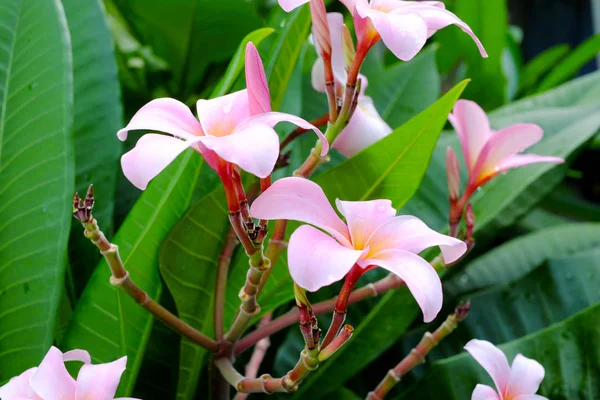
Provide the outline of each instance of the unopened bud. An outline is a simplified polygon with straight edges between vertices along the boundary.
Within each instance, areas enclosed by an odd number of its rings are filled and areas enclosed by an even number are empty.
[[[73,200],[73,213],[74,217],[83,223],[88,222],[92,220],[92,212],[95,200],[94,199],[94,192],[93,185],[89,184],[88,190],[84,199],[81,199],[78,193],[75,193]]]
[[[312,306],[307,297],[305,289],[304,289],[294,282],[293,286],[293,290],[296,303],[297,307],[305,307],[309,311],[307,312],[312,312]]]
[[[466,231],[466,238],[471,240],[473,236],[473,232],[475,224],[475,214],[472,206],[470,202],[466,207],[465,215]]]
[[[330,32],[328,22],[326,9],[323,0],[310,0],[310,7],[313,25],[313,37],[319,52],[324,59],[331,59],[332,50]]]
[[[449,146],[447,149],[446,160],[447,175],[449,192],[449,198],[452,203],[457,202],[460,192],[460,167],[458,159],[453,149]]]
[[[466,319],[469,313],[470,309],[470,299],[465,303],[463,303],[459,304],[455,310],[454,315],[457,322],[460,322]]]
[[[342,27],[342,37],[343,47],[344,63],[346,70],[350,67],[355,58],[356,54],[354,43],[350,32],[345,24]]]

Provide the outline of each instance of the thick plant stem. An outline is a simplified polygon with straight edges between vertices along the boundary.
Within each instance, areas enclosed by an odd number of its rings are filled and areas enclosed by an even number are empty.
[[[227,381],[240,392],[245,393],[264,393],[268,394],[272,393],[281,392],[287,393],[295,391],[303,379],[318,367],[320,363],[318,359],[318,350],[309,351],[305,349],[301,353],[300,358],[295,367],[284,376],[280,378],[274,378],[269,375],[263,375],[257,378],[246,378],[236,371],[229,359],[223,358],[215,360],[215,364],[219,369]]]
[[[86,200],[86,204],[89,198],[89,205],[84,204],[76,193],[74,199],[74,215],[82,224],[85,229],[84,235],[94,243],[104,257],[111,271],[110,283],[122,290],[128,295],[137,303],[176,332],[202,347],[210,351],[216,351],[218,347],[217,342],[201,333],[189,325],[167,310],[155,301],[144,291],[135,284],[126,270],[119,254],[118,247],[108,241],[104,234],[100,230],[96,220],[92,217],[91,213],[93,205],[93,190],[90,186]]]
[[[251,347],[264,337],[269,336],[299,321],[300,315],[298,310],[295,308],[284,314],[263,327],[259,328],[247,335],[239,341],[235,349],[236,356]],[[405,282],[397,276],[390,273],[385,278],[355,290],[350,295],[348,301],[348,305],[370,298],[376,297],[390,290],[396,289],[405,285]],[[337,297],[312,305],[313,311],[316,315],[334,311],[337,303]],[[440,255],[430,263],[438,272],[443,271],[446,267]]]
[[[224,310],[227,278],[232,255],[237,245],[237,238],[235,233],[232,228],[227,234],[223,250],[219,259],[215,291],[214,312],[214,328],[215,338],[218,340],[222,338],[224,333]]]
[[[445,321],[433,334],[428,332],[423,337],[417,346],[398,364],[394,368],[389,370],[387,374],[379,384],[376,389],[368,394],[366,400],[382,400],[389,392],[402,378],[405,374],[416,366],[425,363],[425,358],[429,352],[456,329],[459,323],[467,317],[469,309],[469,302],[457,307],[454,314],[451,314]]]

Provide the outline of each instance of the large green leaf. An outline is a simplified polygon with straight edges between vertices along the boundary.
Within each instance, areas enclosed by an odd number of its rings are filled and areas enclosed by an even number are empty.
[[[518,238],[508,242],[496,248],[468,264],[464,271],[445,282],[445,288],[449,294],[455,295],[513,281],[525,275],[548,259],[569,255],[600,246],[600,224],[595,223],[562,225],[538,231]]]
[[[570,49],[569,45],[565,44],[561,44],[550,48],[541,53],[525,65],[521,74],[521,79],[519,85],[519,92],[524,93],[528,91],[533,87],[562,59],[569,53]]]
[[[217,1],[207,0],[161,0],[148,2],[144,0],[116,0],[115,4],[122,10],[124,16],[144,41],[152,46],[156,54],[168,62],[176,80],[175,94],[183,95],[188,94],[200,81],[210,63],[224,61],[233,54],[243,37],[249,32],[260,27],[261,22],[253,4],[244,0],[221,0]]]
[[[97,206],[94,210],[94,216],[103,228],[104,234],[111,235],[118,166],[122,145],[120,141],[114,139],[117,130],[122,127],[122,109],[118,77],[113,45],[105,18],[104,8],[100,0],[84,2],[76,0],[62,0],[72,39],[73,56],[74,106],[74,128],[76,171],[75,189],[80,193],[85,192],[90,183],[94,183],[97,202]],[[83,285],[101,256],[97,253],[89,250],[88,240],[76,228],[70,238],[70,262],[77,277]],[[80,225],[78,221],[73,220],[76,227]]]
[[[576,75],[579,70],[587,63],[595,58],[600,52],[600,33],[590,38],[580,45],[568,56],[564,60],[554,67],[550,73],[543,79],[538,88],[538,91],[542,92],[552,88],[566,81]]]
[[[537,394],[553,399],[570,399],[593,400],[600,396],[600,335],[600,303],[564,321],[539,332],[499,346],[511,361],[518,352],[539,362],[545,367],[545,377]],[[463,400],[469,398],[478,382],[494,386],[490,378],[480,365],[466,352],[436,363],[428,375],[400,398],[405,399],[434,399]]]
[[[212,193],[198,201],[175,226],[163,242],[160,249],[160,272],[174,298],[180,318],[199,330],[213,337],[212,327],[214,291],[218,260],[224,244],[224,240],[229,228],[229,223],[225,197],[223,190],[219,188]],[[190,399],[194,398],[206,350],[184,339],[181,342],[179,377],[177,392],[177,399]]]
[[[0,4],[0,366],[0,383],[39,363],[53,342],[57,319],[56,315],[64,285],[67,243],[71,221],[71,198],[74,186],[74,163],[72,146],[73,100],[71,44],[63,8],[59,1],[9,0]]]

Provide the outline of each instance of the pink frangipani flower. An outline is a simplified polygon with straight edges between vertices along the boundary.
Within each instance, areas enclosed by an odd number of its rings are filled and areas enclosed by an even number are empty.
[[[491,129],[488,117],[482,109],[474,102],[466,100],[459,100],[448,118],[455,129],[462,147],[463,153],[469,174],[469,180],[467,186],[467,191],[473,191],[478,187],[484,184],[498,174],[512,168],[539,162],[561,163],[565,162],[562,158],[549,156],[542,156],[531,154],[518,154],[541,140],[543,136],[543,130],[536,124],[517,124],[495,131]]]
[[[298,285],[310,291],[315,291],[341,279],[356,265],[365,270],[378,266],[388,270],[403,279],[424,313],[425,322],[433,320],[442,307],[442,289],[440,280],[434,268],[417,254],[429,247],[437,246],[441,248],[445,262],[450,263],[460,258],[466,251],[466,246],[462,241],[433,231],[417,218],[410,216],[396,216],[396,211],[389,200],[380,200],[352,202],[336,200],[337,208],[346,219],[346,223],[336,214],[319,185],[305,178],[285,178],[277,181],[253,202],[250,213],[253,217],[267,220],[284,219],[301,221],[316,226],[322,230],[306,225],[301,226],[290,237],[288,249],[288,263],[291,276]]]
[[[376,109],[371,98],[363,94],[368,84],[365,76],[359,75],[362,82],[357,107],[348,124],[331,145],[345,156],[350,157],[390,134],[392,130],[379,114]],[[347,78],[347,74],[344,64],[343,44],[342,40],[343,16],[338,13],[329,13],[327,16],[331,39],[332,52],[331,59],[338,99],[343,97]],[[324,93],[326,90],[324,76],[324,61],[319,57],[313,66],[312,73],[312,83],[315,90]],[[317,49],[319,56],[321,52]]]
[[[451,12],[446,10],[443,2],[437,1],[369,0],[340,0],[353,15],[357,34],[359,42],[369,47],[376,43],[380,38],[396,57],[405,61],[409,61],[422,49],[426,42],[435,32],[452,24],[456,25],[473,38],[482,56],[487,57],[485,49],[470,27]],[[288,12],[310,0],[279,0],[279,5]]]
[[[11,379],[10,381],[0,388],[0,399],[5,400],[113,400],[122,375],[126,367],[127,357],[122,358],[111,363],[92,365],[89,354],[83,350],[75,350],[64,353],[52,346],[39,366],[27,370],[20,375]],[[79,361],[84,363],[79,372],[76,381],[71,377],[65,366],[66,361]],[[137,400],[132,398],[120,398],[115,400]]]
[[[124,175],[137,187],[144,190],[148,183],[181,153],[188,148],[192,148],[201,154],[212,168],[221,175],[227,164],[233,164],[261,178],[265,178],[272,172],[279,155],[279,138],[273,127],[280,122],[287,121],[305,129],[312,129],[322,141],[322,156],[328,152],[328,144],[322,133],[315,127],[302,119],[289,114],[275,112],[271,111],[269,91],[262,62],[254,45],[250,41],[246,48],[245,68],[247,89],[210,100],[198,100],[197,105],[198,121],[186,105],[174,99],[166,98],[153,100],[138,111],[127,126],[118,132],[118,138],[125,140],[129,130],[147,130],[168,133],[175,137],[150,133],[141,137],[133,150],[123,155],[121,162]]]
[[[488,373],[491,377],[496,387],[497,391],[486,385],[477,384],[470,400],[547,400],[547,398],[535,394],[538,390],[545,374],[543,366],[536,361],[518,354],[513,361],[511,367],[504,353],[490,342],[474,339],[467,343],[465,348]]]

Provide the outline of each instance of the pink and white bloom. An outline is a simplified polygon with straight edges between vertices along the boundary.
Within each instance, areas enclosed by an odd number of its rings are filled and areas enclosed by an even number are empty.
[[[490,342],[474,339],[467,343],[465,348],[488,373],[491,377],[496,387],[497,391],[489,386],[478,384],[473,392],[471,400],[547,400],[547,398],[535,394],[538,390],[545,374],[543,366],[536,361],[518,354],[513,361],[511,367],[504,353]]]
[[[127,356],[110,363],[93,365],[88,352],[81,350],[75,350],[64,353],[52,346],[39,366],[27,370],[20,375],[11,379],[10,381],[0,388],[0,399],[5,400],[113,400],[122,374],[126,369]],[[77,380],[72,379],[65,366],[66,361],[79,361],[84,363],[78,374]],[[137,400],[132,398],[120,398],[115,400]]]
[[[451,12],[445,9],[444,3],[440,1],[365,0],[340,0],[353,15],[356,30],[359,42],[369,47],[381,39],[390,50],[401,60],[409,61],[422,49],[428,39],[437,31],[451,25],[456,25],[473,38],[482,56],[488,57],[484,47],[468,25]],[[279,0],[279,5],[288,12],[310,0]]]
[[[245,69],[247,89],[210,100],[198,100],[197,105],[198,121],[186,105],[174,99],[166,98],[153,100],[138,111],[127,126],[118,132],[118,138],[125,140],[129,130],[147,130],[167,133],[175,137],[151,133],[141,137],[133,150],[123,155],[121,161],[123,173],[138,188],[145,189],[150,180],[163,170],[181,153],[188,148],[192,148],[201,154],[214,170],[221,173],[228,163],[237,165],[242,169],[264,179],[272,172],[279,155],[279,138],[273,127],[280,122],[287,121],[305,129],[312,129],[322,141],[322,156],[328,152],[328,144],[322,133],[315,127],[302,119],[289,114],[272,112],[270,104],[270,94],[262,62],[254,45],[250,41],[246,48]]]
[[[352,202],[336,200],[337,208],[347,221],[342,221],[330,204],[320,186],[305,178],[285,178],[277,181],[253,202],[251,209],[251,217],[269,220],[284,219],[301,221],[315,226],[321,230],[308,225],[301,226],[290,237],[288,249],[288,263],[291,276],[298,285],[310,291],[314,291],[342,279],[356,265],[366,270],[379,266],[397,275],[404,280],[424,313],[425,322],[433,320],[442,307],[442,288],[440,279],[433,267],[417,254],[429,247],[440,246],[446,264],[454,262],[466,252],[466,245],[460,240],[435,232],[419,219],[411,216],[396,216],[396,211],[389,200],[380,200]]]
[[[449,115],[449,120],[456,131],[461,144],[466,164],[469,174],[469,178],[467,191],[471,192],[487,182],[498,174],[512,168],[539,162],[563,163],[565,159],[549,156],[541,156],[533,154],[518,154],[541,140],[543,136],[543,130],[536,124],[515,124],[497,131],[491,129],[488,117],[482,109],[474,102],[466,100],[459,100],[453,109],[453,113]]]
[[[381,117],[375,107],[371,98],[363,94],[368,84],[367,79],[362,75],[358,75],[362,82],[357,107],[347,126],[334,141],[332,146],[345,156],[350,157],[371,145],[391,133],[392,129]],[[343,97],[347,78],[347,74],[344,63],[344,52],[342,39],[344,23],[342,13],[329,13],[327,16],[331,39],[332,54],[331,59],[338,99]],[[321,53],[316,45],[319,57],[314,64],[312,70],[312,85],[315,90],[324,93],[326,89],[324,75],[324,63],[321,57]]]

